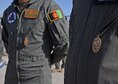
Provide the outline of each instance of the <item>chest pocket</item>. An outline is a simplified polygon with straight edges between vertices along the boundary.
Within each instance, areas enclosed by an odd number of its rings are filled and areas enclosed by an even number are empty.
[[[24,14],[23,18],[21,22],[21,29],[23,32],[27,32],[27,33],[31,31],[33,31],[38,28],[44,28],[45,27],[45,23],[43,19],[44,16],[42,11],[38,11],[38,9],[36,14],[34,13],[35,14],[31,14],[27,15],[29,14]],[[32,8],[31,10],[33,10]],[[36,15],[36,16],[35,17],[35,15]],[[30,18],[30,16],[31,16],[31,17]]]

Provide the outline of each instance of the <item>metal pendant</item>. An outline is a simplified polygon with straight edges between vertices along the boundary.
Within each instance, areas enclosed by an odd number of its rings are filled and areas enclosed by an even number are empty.
[[[28,36],[25,36],[24,39],[24,44],[26,47],[29,43],[29,39]]]
[[[94,53],[98,53],[100,50],[102,43],[102,41],[100,37],[98,36],[95,38],[94,39],[92,43],[92,49]]]

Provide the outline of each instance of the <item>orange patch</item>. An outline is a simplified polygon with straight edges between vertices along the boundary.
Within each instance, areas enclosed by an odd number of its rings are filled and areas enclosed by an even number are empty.
[[[38,17],[39,13],[39,11],[35,9],[26,9],[25,12],[24,17],[27,18],[34,19]]]
[[[26,3],[30,0],[19,0],[19,3]]]

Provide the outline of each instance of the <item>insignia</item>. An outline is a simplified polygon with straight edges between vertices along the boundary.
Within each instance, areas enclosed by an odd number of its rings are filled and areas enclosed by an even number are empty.
[[[37,18],[39,14],[39,10],[33,9],[26,9],[25,12],[24,17],[27,18],[33,19]]]
[[[8,23],[12,24],[13,23],[15,22],[16,18],[16,13],[15,12],[11,12],[8,16],[7,19]]]
[[[52,12],[48,13],[48,17],[51,22],[52,22],[59,19],[63,17],[61,11],[59,10],[53,10]]]
[[[100,37],[98,36],[95,38],[94,39],[92,43],[92,49],[94,53],[100,52],[99,51],[101,47],[102,42]]]
[[[29,44],[29,40],[28,36],[25,36],[24,39],[24,44],[25,46]]]

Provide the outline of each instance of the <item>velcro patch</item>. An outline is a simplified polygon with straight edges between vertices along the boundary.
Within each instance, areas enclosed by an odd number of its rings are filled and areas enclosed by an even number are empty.
[[[26,9],[25,12],[24,17],[27,18],[33,19],[37,18],[39,14],[39,10],[33,9]]]
[[[8,16],[7,19],[8,23],[12,24],[13,23],[16,21],[17,17],[16,13],[15,12],[11,12]]]
[[[26,3],[30,0],[19,0],[19,3]]]
[[[48,17],[51,22],[52,22],[59,19],[63,17],[62,14],[63,13],[59,10],[53,10],[52,12],[48,13]]]

